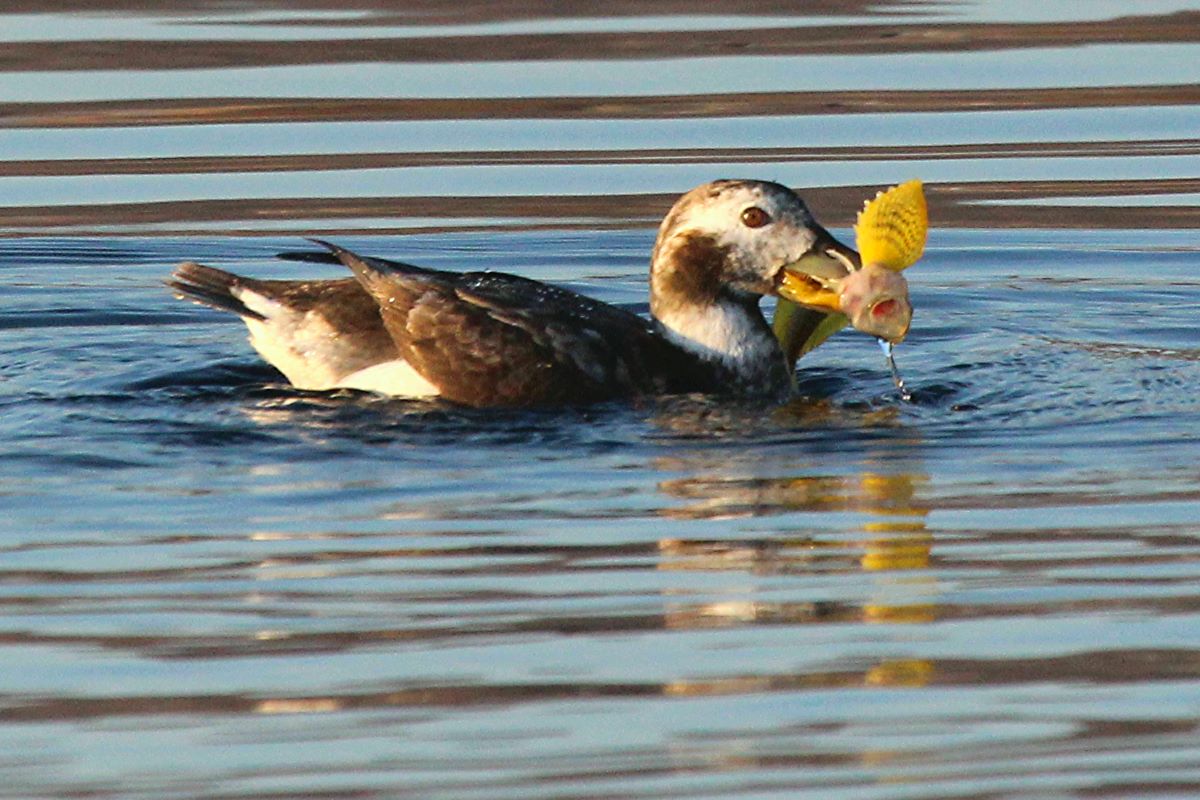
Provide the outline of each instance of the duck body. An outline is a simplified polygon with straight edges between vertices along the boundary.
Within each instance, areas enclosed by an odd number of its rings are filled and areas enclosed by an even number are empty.
[[[656,321],[565,289],[507,273],[487,272],[456,273],[428,270],[382,259],[361,257],[340,248],[335,253],[375,272],[380,302],[355,279],[316,281],[260,281],[191,263],[178,267],[171,285],[182,295],[239,314],[250,329],[250,343],[297,388],[318,391],[347,388],[393,396],[420,398],[436,397],[471,406],[547,405],[597,402],[635,396],[696,392],[737,393],[747,381],[738,373],[672,342]],[[762,348],[772,363],[763,370],[770,383],[756,388],[773,396],[787,391],[786,368],[776,348]]]
[[[315,390],[349,388],[396,396],[442,399],[475,407],[577,404],[649,395],[697,392],[780,399],[791,390],[791,367],[758,306],[762,296],[777,293],[784,266],[832,247],[843,248],[814,222],[800,199],[784,186],[760,181],[717,181],[685,194],[663,221],[651,260],[651,319],[556,286],[501,272],[446,272],[358,254],[322,241],[328,255],[351,270],[353,278],[312,281],[258,280],[193,263],[182,264],[167,283],[179,296],[238,314],[249,327],[251,344],[297,388]]]

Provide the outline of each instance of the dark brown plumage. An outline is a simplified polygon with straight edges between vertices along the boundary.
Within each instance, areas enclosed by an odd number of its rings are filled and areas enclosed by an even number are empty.
[[[456,273],[409,270],[405,264],[360,256],[332,245],[325,245],[347,266],[377,303],[382,322],[398,346],[400,356],[440,389],[442,398],[473,406],[585,403],[635,395],[720,390],[721,371],[664,340],[651,322],[637,315],[555,286],[503,273]]]

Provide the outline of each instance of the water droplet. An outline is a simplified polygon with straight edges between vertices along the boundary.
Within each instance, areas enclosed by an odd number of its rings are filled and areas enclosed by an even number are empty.
[[[913,398],[911,393],[907,388],[902,378],[899,373],[894,356],[894,344],[883,339],[878,339],[879,344],[884,354],[887,359],[893,380],[902,400],[906,402],[912,402]]]

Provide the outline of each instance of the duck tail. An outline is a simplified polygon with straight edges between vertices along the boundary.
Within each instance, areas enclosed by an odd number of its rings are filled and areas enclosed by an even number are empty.
[[[248,307],[239,297],[241,289],[246,287],[247,281],[232,273],[193,262],[186,262],[179,265],[165,283],[181,299],[187,299],[220,310],[229,311],[247,319],[266,320],[264,315]]]

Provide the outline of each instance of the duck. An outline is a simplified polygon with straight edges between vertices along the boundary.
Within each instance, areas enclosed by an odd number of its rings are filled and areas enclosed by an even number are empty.
[[[794,338],[810,334],[830,315],[845,314],[860,331],[892,342],[904,338],[912,313],[904,280],[897,272],[863,270],[857,253],[817,223],[799,194],[771,180],[728,179],[709,182],[682,194],[662,220],[651,255],[649,318],[560,287],[509,273],[490,271],[450,272],[359,254],[329,242],[312,240],[324,250],[310,259],[336,261],[351,271],[349,278],[317,280],[261,280],[192,262],[181,263],[165,283],[178,297],[238,315],[248,328],[251,345],[297,389],[316,391],[348,389],[410,399],[435,399],[478,408],[584,404],[657,395],[697,393],[785,400],[795,386],[792,360],[804,347],[778,339],[759,306],[770,295],[799,309],[802,323],[789,326]]]

